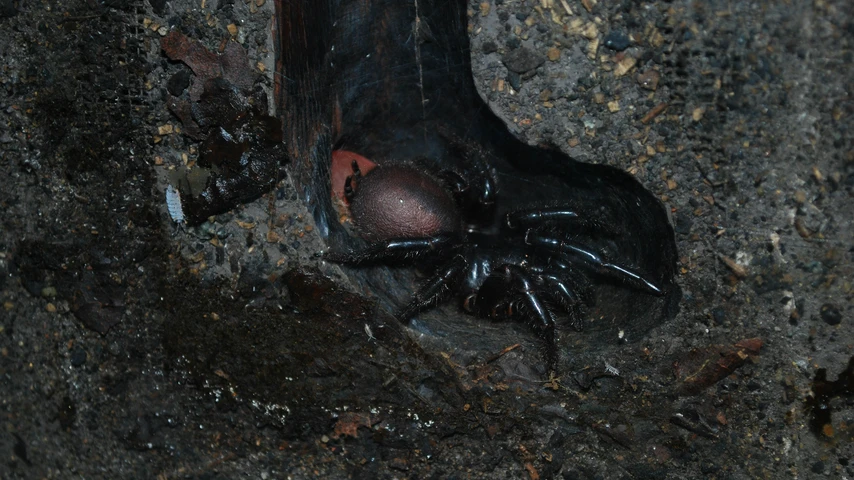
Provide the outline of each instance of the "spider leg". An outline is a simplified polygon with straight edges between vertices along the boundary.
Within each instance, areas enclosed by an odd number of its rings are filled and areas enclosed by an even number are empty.
[[[581,330],[583,325],[583,319],[580,315],[586,302],[576,291],[573,287],[567,285],[567,281],[554,275],[542,275],[541,278],[545,288],[546,293],[564,309],[569,315],[573,327],[577,330]]]
[[[451,170],[442,170],[437,175],[445,184],[448,189],[455,196],[467,194],[470,189],[469,182],[458,172]]]
[[[491,220],[495,207],[496,184],[488,170],[478,170],[473,172],[467,171],[445,170],[441,171],[437,175],[452,193],[461,210],[468,212],[470,217],[474,219],[474,223],[483,223]],[[477,183],[473,184],[468,178],[475,178]]]
[[[551,207],[547,208],[535,208],[516,211],[508,213],[505,218],[505,223],[508,228],[516,230],[522,228],[528,228],[548,223],[568,224],[580,229],[595,232],[603,233],[609,236],[613,236],[618,235],[616,231],[599,221],[587,219],[582,216],[574,210],[568,207]]]
[[[446,170],[439,172],[438,176],[443,179],[454,196],[463,211],[468,212],[473,224],[490,223],[494,217],[497,188],[495,174],[487,158],[487,153],[474,142],[464,140],[448,129],[440,127],[439,133],[447,142],[449,155],[460,160],[457,164],[457,168]]]
[[[453,234],[440,234],[430,237],[389,239],[371,244],[359,251],[341,252],[328,252],[322,255],[324,259],[332,262],[353,265],[361,265],[369,263],[381,263],[389,261],[397,261],[437,254],[446,251],[458,244],[459,240],[458,236]]]
[[[532,265],[528,267],[529,271],[536,274],[534,279],[547,296],[555,303],[559,305],[568,313],[573,327],[577,330],[581,330],[583,325],[582,313],[585,306],[593,305],[593,299],[590,295],[589,285],[582,281],[584,277],[575,274],[571,266],[557,260],[552,260],[547,267]]]
[[[545,343],[546,349],[546,359],[549,370],[554,372],[558,359],[555,332],[555,323],[551,312],[538,296],[534,282],[521,267],[510,265],[505,267],[510,277],[510,281],[514,283],[516,292],[522,296],[519,301],[525,308],[523,313],[528,320],[535,324],[539,334]]]
[[[352,202],[355,194],[355,191],[353,187],[353,181],[356,181],[357,183],[361,176],[361,171],[358,164],[357,160],[352,160],[351,166],[353,174],[349,176],[345,179],[344,192],[345,198],[348,203]]]
[[[567,286],[564,280],[553,275],[542,275],[540,277],[551,293],[566,310],[569,311],[576,305],[582,302],[582,301],[578,294],[571,288]]]
[[[354,177],[352,175],[346,177],[344,187],[344,196],[348,203],[352,203],[355,193],[353,188],[352,183]]]
[[[466,268],[468,263],[464,255],[458,253],[449,261],[440,267],[437,272],[426,281],[419,289],[413,298],[405,308],[395,315],[401,322],[405,323],[413,316],[420,311],[428,307],[441,299],[442,294],[454,289],[459,282],[461,274]]]
[[[577,222],[582,220],[582,217],[576,212],[568,208],[549,208],[545,209],[530,209],[511,212],[506,215],[506,223],[509,228],[516,229],[522,226],[529,226],[535,224],[547,222]]]
[[[554,371],[558,359],[555,334],[555,322],[550,309],[540,298],[540,292],[536,283],[528,274],[524,267],[510,264],[505,264],[482,284],[477,294],[471,295],[467,298],[464,307],[469,312],[492,318],[509,317],[523,317],[531,323],[545,344],[545,354],[549,370]]]
[[[595,252],[583,246],[544,235],[529,229],[525,236],[525,244],[558,254],[562,257],[574,259],[591,268],[600,274],[620,280],[638,289],[654,295],[660,296],[664,295],[664,290],[653,281],[647,278],[641,273],[627,267],[608,262]]]
[[[568,263],[562,261],[556,258],[549,259],[549,268],[543,271],[564,283],[568,290],[572,292],[577,297],[579,302],[585,305],[592,306],[595,302],[590,289],[590,285],[585,276],[580,273]]]

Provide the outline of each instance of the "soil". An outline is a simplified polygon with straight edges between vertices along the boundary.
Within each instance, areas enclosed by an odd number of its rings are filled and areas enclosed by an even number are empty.
[[[216,54],[235,41],[245,50],[254,91],[273,95],[273,0],[0,1],[0,85],[0,303],[1,478],[640,478],[840,478],[854,475],[852,436],[854,217],[854,21],[848,1],[738,3],[718,1],[614,2],[543,0],[469,2],[469,21],[474,82],[491,109],[526,143],[556,148],[581,161],[610,165],[629,172],[669,208],[679,255],[680,311],[673,319],[628,342],[563,331],[560,342],[569,368],[550,380],[542,369],[537,338],[525,325],[488,322],[461,314],[452,304],[426,314],[427,321],[402,327],[357,276],[317,257],[328,245],[288,176],[268,194],[193,228],[177,225],[167,210],[165,186],[194,177],[200,145],[166,106],[170,96],[189,98],[194,75],[186,65],[164,56],[160,41],[175,28]],[[405,295],[413,291],[412,274],[393,274]]]

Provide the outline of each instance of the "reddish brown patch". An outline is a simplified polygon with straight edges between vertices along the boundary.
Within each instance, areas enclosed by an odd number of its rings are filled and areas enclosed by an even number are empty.
[[[377,421],[372,419],[370,415],[365,413],[349,412],[341,414],[334,427],[334,431],[330,438],[337,439],[343,436],[349,436],[354,438],[358,438],[358,428],[362,427],[370,429],[371,427]]]
[[[161,39],[161,47],[170,59],[184,62],[189,67],[197,77],[190,88],[190,99],[195,102],[199,100],[204,89],[205,82],[210,79],[221,77],[243,90],[247,90],[253,85],[255,76],[253,69],[249,67],[249,60],[245,49],[236,42],[228,42],[220,55],[211,52],[199,42],[190,38],[175,29]]]
[[[732,346],[722,345],[712,345],[707,347],[694,349],[682,355],[673,365],[676,378],[682,382],[678,390],[683,394],[694,395],[714,384],[731,374],[751,357],[758,355],[763,343],[760,338],[750,338],[738,342]]]
[[[362,174],[365,175],[377,166],[374,162],[356,153],[345,150],[335,150],[332,152],[331,175],[331,188],[333,196],[343,202],[345,201],[344,192],[344,185],[347,177],[353,174],[352,166],[352,160],[356,161]]]
[[[210,51],[199,42],[191,39],[177,30],[173,30],[161,39],[161,46],[164,51],[171,59],[182,61],[192,69],[195,75],[204,79],[214,78],[221,75],[221,71],[218,56]]]

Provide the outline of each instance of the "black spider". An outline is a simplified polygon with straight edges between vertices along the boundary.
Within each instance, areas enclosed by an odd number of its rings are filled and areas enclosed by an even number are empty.
[[[577,241],[577,232],[592,232],[605,235],[614,234],[607,227],[583,218],[571,207],[562,205],[523,209],[500,215],[495,214],[496,182],[482,155],[468,147],[456,149],[464,160],[462,169],[439,171],[437,175],[422,167],[408,164],[378,167],[363,176],[356,161],[352,162],[352,175],[347,177],[344,189],[354,223],[369,245],[359,251],[326,253],[325,259],[352,266],[373,263],[412,265],[422,268],[433,268],[434,272],[419,289],[412,300],[395,316],[403,322],[444,298],[449,291],[458,291],[465,312],[484,317],[525,319],[531,323],[545,343],[546,358],[550,371],[554,371],[558,358],[555,337],[555,306],[567,312],[576,328],[580,328],[580,310],[592,303],[586,276],[581,270],[603,279],[609,279],[657,296],[665,294],[659,285],[637,270],[605,259],[601,254]]]

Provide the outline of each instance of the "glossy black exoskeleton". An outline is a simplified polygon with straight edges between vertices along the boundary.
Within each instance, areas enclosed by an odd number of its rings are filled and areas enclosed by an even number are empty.
[[[430,269],[432,273],[405,307],[395,314],[404,323],[420,312],[453,295],[460,297],[463,310],[480,317],[522,319],[531,323],[544,342],[548,368],[554,371],[558,358],[554,318],[559,310],[566,312],[576,328],[581,328],[581,310],[593,300],[588,288],[590,280],[617,283],[648,294],[662,296],[665,289],[640,270],[608,259],[579,239],[578,232],[588,232],[597,235],[615,235],[614,229],[593,219],[587,219],[567,205],[537,205],[496,215],[495,205],[501,198],[491,169],[475,147],[456,149],[464,153],[466,169],[435,172],[410,165],[380,167],[363,176],[354,160],[345,190],[356,226],[371,244],[358,251],[326,253],[326,260],[352,265],[387,263]]]

